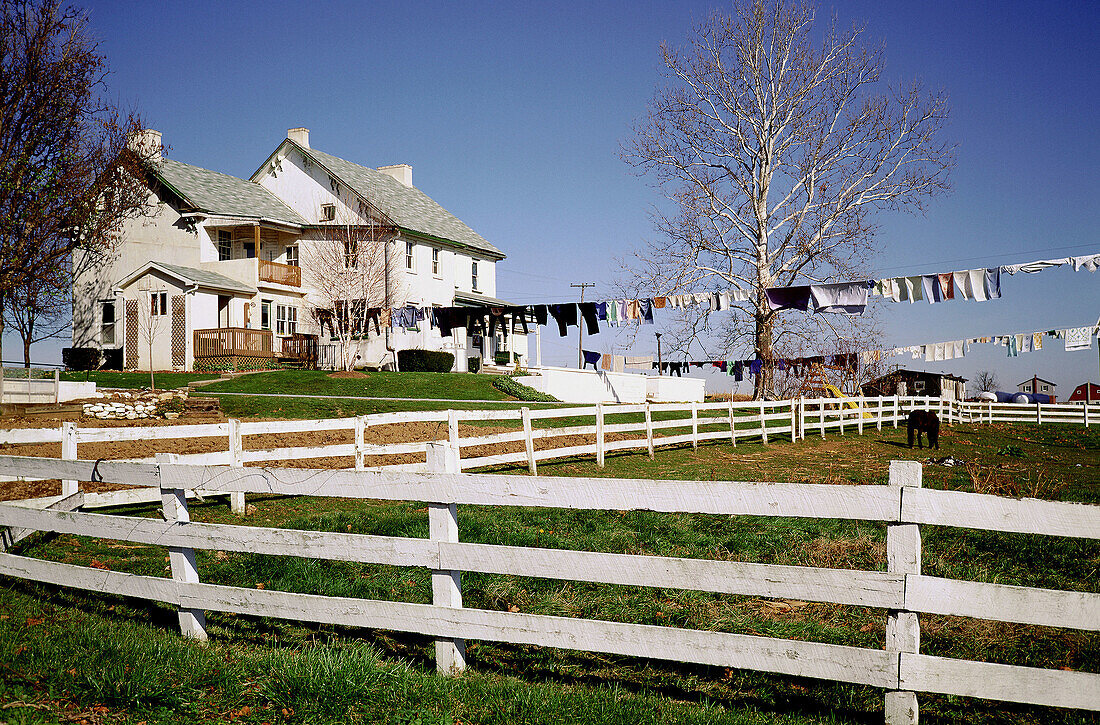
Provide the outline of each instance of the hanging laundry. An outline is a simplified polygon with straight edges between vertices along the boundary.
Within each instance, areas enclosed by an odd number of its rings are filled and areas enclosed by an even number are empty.
[[[1019,353],[1019,348],[1022,342],[1017,339],[1017,336],[1013,335],[1005,338],[1007,348],[1007,357],[1017,357]]]
[[[539,304],[531,307],[535,320],[538,325],[546,325],[548,318],[548,306],[543,304]]]
[[[810,304],[811,290],[810,286],[798,286],[794,287],[777,287],[765,289],[765,294],[768,300],[770,309],[775,310],[789,309],[806,310]]]
[[[652,309],[653,309],[653,301],[650,299],[643,299],[638,300],[641,322],[645,324],[654,324]]]
[[[1000,284],[1000,268],[990,268],[985,270],[983,275],[984,279],[984,289],[987,299],[998,299],[1001,297]]]
[[[923,283],[922,276],[914,276],[899,278],[895,281],[899,284],[900,290],[900,301],[907,301],[911,303],[923,300]]]
[[[606,302],[595,302],[596,307],[596,311],[597,319],[601,321],[607,321],[608,317],[608,306]]]
[[[748,289],[734,288],[736,289],[727,290],[726,294],[727,294],[731,302],[747,302],[752,300],[752,290]]]
[[[921,275],[923,298],[932,304],[942,301],[941,292],[939,284],[938,275]]]
[[[666,307],[667,299],[666,297],[654,297],[653,300],[653,307],[657,309],[662,309]]]
[[[1087,349],[1091,349],[1093,330],[1096,328],[1084,327],[1074,328],[1064,330],[1063,335],[1065,342],[1065,350],[1069,351]]]
[[[953,276],[950,272],[943,274],[938,274],[937,278],[940,288],[940,299],[945,300],[954,300],[954,289]]]
[[[597,321],[598,313],[596,303],[592,302],[582,302],[578,304],[578,309],[587,327],[587,333],[590,335],[598,334],[600,329]]]
[[[557,323],[560,336],[567,336],[567,327],[572,326],[578,326],[577,307],[576,303],[567,303],[565,304],[557,304],[549,306],[549,311],[551,315]]]
[[[1042,349],[1043,333],[1037,332],[1032,335],[1032,349],[1036,351]]]
[[[1085,256],[1071,257],[1069,262],[1072,264],[1074,271],[1079,271],[1083,268],[1090,272],[1095,272],[1100,264],[1100,254],[1094,254]]]
[[[1031,334],[1022,334],[1017,336],[1017,346],[1020,352],[1023,353],[1032,352],[1034,339]]]
[[[610,371],[612,368],[612,355],[603,355],[600,362],[600,366],[602,370],[606,371]]]
[[[597,370],[597,363],[599,363],[602,356],[599,352],[584,350],[582,350],[583,363],[580,369],[584,369],[587,365],[591,364],[593,370]]]
[[[1039,260],[1020,264],[1008,265],[1002,265],[999,270],[1007,272],[1011,275],[1021,272],[1029,273],[1036,273],[1049,268],[1061,266],[1070,263],[1070,258],[1060,258],[1062,259]]]
[[[641,369],[646,370],[651,369],[651,365],[653,361],[653,355],[647,355],[645,356],[627,356],[625,359],[625,367],[633,369]]]
[[[613,356],[612,371],[618,373],[623,373],[625,370],[625,360],[624,356],[616,355]]]
[[[861,281],[834,284],[810,285],[810,291],[815,313],[843,313],[853,315],[861,315],[864,311],[868,301],[868,296],[874,281]]]

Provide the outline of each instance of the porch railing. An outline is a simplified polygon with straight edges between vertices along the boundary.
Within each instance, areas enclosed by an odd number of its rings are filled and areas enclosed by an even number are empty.
[[[194,330],[194,358],[200,358],[222,356],[274,357],[272,332],[268,331],[243,328],[215,328],[215,329]]]
[[[259,279],[262,281],[282,284],[297,287],[301,287],[301,271],[300,267],[280,263],[261,259],[259,262]]]

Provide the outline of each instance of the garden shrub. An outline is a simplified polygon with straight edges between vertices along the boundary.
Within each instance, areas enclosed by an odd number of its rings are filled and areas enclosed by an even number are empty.
[[[408,349],[397,351],[398,369],[403,372],[450,372],[454,365],[454,355],[448,352],[417,349]]]
[[[101,354],[100,350],[96,348],[86,347],[71,347],[62,349],[62,360],[66,367],[71,370],[83,371],[94,370],[99,367]]]
[[[506,394],[523,401],[542,402],[560,402],[557,398],[539,391],[531,387],[518,382],[513,377],[501,376],[493,379],[492,383],[493,387]]]

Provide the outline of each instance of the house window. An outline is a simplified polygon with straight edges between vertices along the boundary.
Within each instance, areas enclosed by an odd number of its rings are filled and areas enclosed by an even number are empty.
[[[344,252],[344,267],[350,269],[358,267],[358,243],[356,239],[349,239],[344,242],[345,251]]]
[[[271,312],[272,300],[261,300],[261,330],[271,330]]]
[[[437,248],[432,248],[432,273],[436,276],[440,276],[440,252],[441,250]]]
[[[405,257],[405,265],[406,269],[411,271],[414,270],[414,244],[411,242],[406,242]]]
[[[163,316],[168,314],[167,307],[167,292],[150,292],[151,308],[151,316]]]
[[[256,257],[256,247],[255,242],[245,242],[243,246],[245,257],[250,259]]]
[[[295,267],[299,266],[299,250],[297,245],[286,246],[286,264]]]
[[[926,388],[925,381],[921,380],[914,381],[914,390],[916,393],[920,393],[924,392]]]
[[[101,345],[111,345],[115,344],[115,301],[106,301],[101,303]]]
[[[336,210],[335,204],[321,204],[321,221],[331,221],[335,220]]]
[[[1042,388],[1043,391],[1047,391],[1049,389],[1047,385],[1043,385]]]
[[[478,290],[478,262],[474,259],[471,266],[471,285],[473,290]]]
[[[287,334],[292,335],[296,334],[297,312],[297,308],[293,306],[289,306],[287,309]]]
[[[283,305],[276,305],[276,334],[281,335],[287,334],[287,306]]]
[[[217,243],[218,257],[218,261],[226,261],[232,259],[232,236],[230,232],[226,230],[219,230]]]

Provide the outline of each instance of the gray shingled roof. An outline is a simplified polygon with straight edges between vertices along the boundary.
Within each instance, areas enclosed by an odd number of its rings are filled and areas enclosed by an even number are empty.
[[[264,218],[297,226],[309,223],[262,185],[253,182],[170,159],[162,159],[156,171],[158,177],[198,210],[220,215],[255,218]]]
[[[387,174],[314,149],[307,149],[295,144],[302,152],[307,154],[383,213],[397,226],[410,231],[449,241],[502,258],[505,254],[417,188],[406,186]]]
[[[211,271],[176,265],[167,264],[162,262],[150,262],[176,275],[187,282],[210,288],[254,294],[258,291],[244,283]]]

